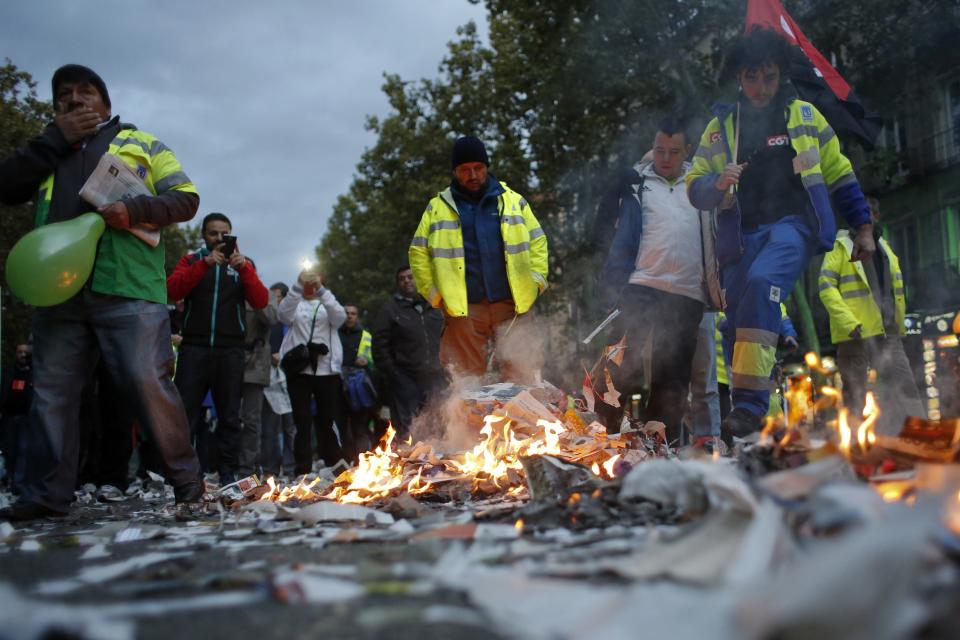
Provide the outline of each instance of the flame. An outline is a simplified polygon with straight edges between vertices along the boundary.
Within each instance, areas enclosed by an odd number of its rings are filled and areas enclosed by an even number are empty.
[[[615,465],[622,455],[616,454],[607,460],[602,466],[602,467],[608,478],[615,478]]]
[[[876,441],[876,437],[874,431],[875,424],[881,412],[880,411],[872,391],[868,391],[866,395],[864,407],[862,414],[864,418],[857,431],[857,442],[859,447],[862,452],[866,452]]]
[[[273,500],[278,492],[278,488],[273,475],[267,478],[266,483],[270,490],[264,494],[260,499],[261,500],[268,501]]]
[[[777,425],[776,420],[770,415],[764,417],[764,426],[760,433],[760,444],[769,444],[772,438],[775,429]]]
[[[337,486],[323,497],[345,503],[362,503],[390,495],[392,491],[403,483],[403,465],[399,456],[391,447],[397,432],[389,424],[387,430],[378,447],[372,452],[361,453],[356,467],[345,471],[336,479],[337,483],[349,483],[345,486]]]
[[[493,415],[489,415],[484,418],[484,426],[481,430],[482,441],[471,450],[464,453],[462,459],[452,458],[448,461],[454,468],[462,473],[474,476],[474,484],[475,488],[486,480],[490,480],[496,488],[503,488],[503,483],[508,480],[510,469],[522,471],[521,457],[539,455],[557,455],[563,453],[560,444],[560,434],[567,430],[559,421],[538,420],[537,426],[543,430],[541,439],[539,432],[534,438],[518,439],[512,427],[512,422],[508,417]],[[502,423],[502,427],[494,429],[498,423]]]
[[[538,420],[535,432],[514,430],[514,422],[507,416],[487,415],[480,433],[480,442],[470,450],[448,457],[436,456],[430,446],[423,443],[414,444],[411,436],[402,446],[402,454],[396,450],[396,432],[391,425],[374,451],[361,453],[357,465],[343,472],[334,480],[332,488],[314,489],[322,480],[317,478],[309,482],[304,477],[296,486],[280,488],[274,478],[267,479],[267,490],[260,499],[277,501],[326,499],[346,503],[367,503],[405,491],[415,497],[435,490],[436,482],[425,479],[425,469],[443,468],[447,480],[451,479],[450,472],[460,473],[473,483],[473,490],[488,493],[492,490],[503,491],[510,497],[523,498],[527,491],[523,478],[522,457],[548,455],[569,457],[571,452],[564,449],[564,438],[569,429],[559,420]],[[609,457],[605,455],[593,465],[594,474],[613,479],[620,453]],[[407,447],[411,446],[418,452],[414,458]]]
[[[599,465],[596,461],[591,466],[591,471],[597,476],[601,476],[601,470]]]
[[[423,466],[418,468],[417,475],[407,484],[407,491],[412,495],[419,495],[427,492],[432,488],[432,483],[428,481],[424,484],[421,484],[422,473],[423,471]]]
[[[849,410],[845,407],[840,409],[838,417],[838,433],[839,439],[838,448],[844,456],[849,458],[851,445],[852,434],[849,426],[848,419]]]
[[[949,520],[948,525],[955,534],[960,535],[960,490],[958,490],[955,501],[947,507],[949,515]]]
[[[524,528],[524,522],[522,518],[517,520],[514,524],[514,528],[519,532],[522,532]]]

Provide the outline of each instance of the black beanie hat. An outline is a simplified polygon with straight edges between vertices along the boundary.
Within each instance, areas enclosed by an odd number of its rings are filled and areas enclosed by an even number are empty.
[[[456,140],[453,147],[452,158],[452,167],[453,169],[462,164],[469,162],[480,162],[489,167],[489,158],[484,143],[476,137],[472,136],[463,136]]]
[[[54,101],[56,100],[57,89],[60,84],[66,82],[88,82],[98,90],[104,103],[107,107],[111,106],[109,95],[105,84],[101,77],[91,69],[82,65],[72,64],[68,64],[61,67],[54,72],[52,79],[52,89]]]

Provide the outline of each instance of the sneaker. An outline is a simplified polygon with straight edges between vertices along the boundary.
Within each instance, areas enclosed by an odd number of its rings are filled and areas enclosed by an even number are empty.
[[[98,489],[96,495],[99,502],[114,502],[123,501],[126,497],[123,491],[116,486],[105,484]]]
[[[24,522],[41,519],[50,518],[61,518],[66,517],[67,513],[54,510],[40,504],[31,502],[19,501],[6,508],[0,509],[0,521],[17,522]]]
[[[741,407],[733,408],[723,420],[721,424],[721,437],[728,447],[732,447],[732,441],[733,437],[742,438],[761,429],[762,422],[761,417]]]
[[[719,436],[701,436],[696,438],[690,446],[691,453],[695,456],[707,455],[712,457],[715,453],[720,456],[729,456],[729,449]]]

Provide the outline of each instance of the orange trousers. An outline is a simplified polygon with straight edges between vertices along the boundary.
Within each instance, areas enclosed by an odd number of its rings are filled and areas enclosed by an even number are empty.
[[[513,300],[492,302],[485,301],[468,304],[468,317],[451,317],[445,313],[446,323],[440,346],[440,359],[444,367],[452,368],[455,374],[481,377],[487,372],[491,351],[496,352],[502,381],[529,383],[511,363],[510,354],[503,353],[505,338],[517,330],[518,325],[527,325],[529,313],[517,316]]]

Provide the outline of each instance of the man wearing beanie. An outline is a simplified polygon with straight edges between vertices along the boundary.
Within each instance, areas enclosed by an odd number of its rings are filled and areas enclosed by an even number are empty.
[[[447,322],[440,344],[440,361],[457,375],[484,376],[491,360],[487,353],[493,345],[503,379],[518,381],[522,362],[516,357],[527,350],[506,347],[512,332],[515,337],[537,297],[547,286],[548,252],[547,239],[527,200],[488,172],[489,160],[484,143],[474,136],[464,136],[454,142],[451,162],[453,175],[450,185],[429,202],[409,247],[409,260],[419,292],[435,307],[442,308]]]
[[[152,195],[123,199],[98,209],[108,226],[99,243],[93,272],[82,291],[60,305],[37,309],[33,323],[35,388],[31,414],[28,473],[19,502],[0,511],[0,520],[28,520],[67,513],[77,481],[80,393],[100,357],[119,392],[116,400],[129,402],[157,455],[166,479],[173,485],[177,503],[200,501],[204,489],[198,461],[189,441],[189,431],[183,405],[170,376],[173,367],[164,265],[164,243],[152,247],[129,232],[130,227],[145,224],[157,229],[193,218],[199,205],[198,193],[171,150],[155,137],[113,117],[105,82],[91,69],[78,65],[65,65],[54,73],[52,83],[55,119],[37,136],[0,163],[0,200],[11,205],[36,199],[36,226],[70,220],[94,208],[77,195],[105,152],[117,155],[142,179]]]

